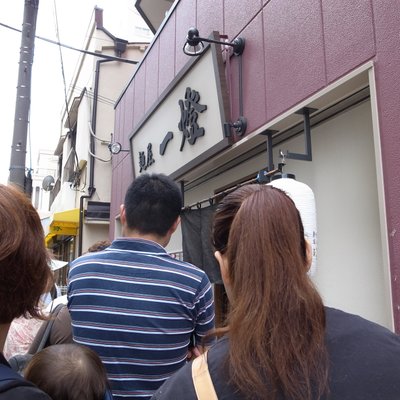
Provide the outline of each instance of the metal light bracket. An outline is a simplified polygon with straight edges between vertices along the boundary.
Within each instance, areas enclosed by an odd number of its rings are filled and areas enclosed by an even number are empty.
[[[230,46],[232,49],[232,54],[236,56],[242,56],[245,46],[245,39],[241,37],[237,37],[231,42],[221,41],[209,38],[204,38],[199,36],[199,30],[193,27],[189,29],[183,48],[184,55],[193,56],[199,56],[206,50],[203,42],[223,45],[224,46]],[[239,57],[239,112],[240,117],[234,122],[225,122],[223,128],[225,137],[231,137],[231,128],[233,128],[236,135],[241,136],[245,134],[247,127],[247,121],[243,114],[243,75],[242,58]]]
[[[241,116],[240,116],[237,121],[236,121],[232,123],[228,122],[224,123],[224,136],[226,137],[230,137],[231,135],[231,129],[232,127],[237,135],[242,136],[245,134],[247,127],[247,121],[245,117]]]
[[[233,54],[237,56],[242,54],[244,50],[245,46],[245,39],[240,37],[235,38],[232,42],[217,41],[213,39],[200,37],[198,29],[193,27],[189,29],[183,48],[183,53],[189,56],[197,56],[203,53],[205,49],[203,42],[224,45],[232,47],[233,51]]]

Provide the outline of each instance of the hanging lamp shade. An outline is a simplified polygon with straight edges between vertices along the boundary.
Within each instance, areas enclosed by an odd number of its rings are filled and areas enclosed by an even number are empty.
[[[286,175],[279,176],[268,184],[284,191],[294,202],[300,214],[303,223],[305,236],[311,245],[312,249],[312,263],[309,272],[311,276],[315,274],[317,263],[317,236],[316,213],[315,197],[311,188],[307,185],[301,182],[296,181],[294,175],[290,174],[284,174]]]

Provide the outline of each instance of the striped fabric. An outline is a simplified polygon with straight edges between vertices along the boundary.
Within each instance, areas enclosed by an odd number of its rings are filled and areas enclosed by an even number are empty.
[[[73,262],[69,273],[68,304],[72,320],[74,341],[80,344],[88,346],[98,353],[106,367],[115,399],[149,399],[158,387],[174,372],[184,365],[191,336],[199,343],[208,331],[214,327],[214,309],[212,291],[209,279],[203,271],[192,265],[172,258],[161,246],[154,242],[129,238],[119,238],[113,242],[111,246],[102,252],[90,253],[80,257]]]

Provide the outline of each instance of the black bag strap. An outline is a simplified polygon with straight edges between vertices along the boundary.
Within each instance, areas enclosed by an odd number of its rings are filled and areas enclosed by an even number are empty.
[[[37,344],[37,340],[34,340],[31,346],[28,351],[29,354],[35,354],[40,351],[45,347],[48,340],[55,320],[57,316],[60,311],[65,305],[61,303],[57,305],[51,313],[50,319],[44,322],[38,331],[35,339],[41,337],[39,344]]]

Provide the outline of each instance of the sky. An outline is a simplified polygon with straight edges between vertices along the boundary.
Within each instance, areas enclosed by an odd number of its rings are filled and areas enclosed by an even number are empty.
[[[39,4],[36,31],[36,35],[57,41],[57,19],[60,43],[81,49],[87,38],[87,34],[95,6],[103,8],[103,26],[115,36],[131,41],[145,41],[146,36],[142,34],[146,26],[139,16],[134,6],[135,0],[40,0]],[[60,135],[61,115],[64,103],[64,89],[59,46],[36,39],[32,71],[30,121],[28,133],[26,167],[35,168],[39,149],[55,150]],[[0,39],[2,55],[0,79],[0,116],[2,123],[0,154],[0,183],[7,183],[9,172],[11,148],[13,133],[21,38],[21,33],[0,26]],[[22,27],[25,0],[16,0],[12,2],[0,0],[0,22],[18,29]],[[71,82],[80,53],[66,48],[61,49],[67,90]],[[139,28],[134,28],[133,19],[139,20]]]

